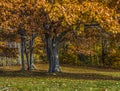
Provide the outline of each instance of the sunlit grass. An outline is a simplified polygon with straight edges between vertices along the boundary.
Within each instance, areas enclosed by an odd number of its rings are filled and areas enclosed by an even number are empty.
[[[5,78],[1,77],[0,80],[1,80],[0,83],[0,89],[1,89],[0,91],[2,91],[2,89],[9,89],[4,91],[119,91],[120,89],[120,82],[118,81],[109,81],[97,80],[91,81],[93,80],[73,80],[69,79],[55,78],[47,78],[43,77],[29,78],[31,77],[27,78],[16,77],[14,78]]]

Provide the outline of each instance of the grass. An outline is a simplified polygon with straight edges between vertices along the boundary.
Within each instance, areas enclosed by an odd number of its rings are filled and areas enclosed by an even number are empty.
[[[1,67],[0,76],[0,91],[120,91],[120,71],[118,70],[109,69],[105,69],[82,67],[73,67],[75,66],[69,67],[62,66],[61,69],[62,69],[62,73],[52,74],[48,74],[47,72],[48,66],[45,64],[39,64],[41,65],[37,65],[38,70],[29,72],[27,71],[23,71],[25,72],[19,71],[21,67],[16,66],[12,67]]]

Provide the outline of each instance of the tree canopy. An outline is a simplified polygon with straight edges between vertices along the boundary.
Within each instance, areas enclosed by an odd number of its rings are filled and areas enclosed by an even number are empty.
[[[67,33],[71,33],[71,31],[76,32],[78,32],[78,36],[82,31],[84,31],[86,27],[95,27],[95,26],[100,30],[104,30],[108,32],[117,33],[115,34],[119,33],[120,26],[118,18],[120,17],[119,11],[119,7],[120,1],[118,0],[73,0],[23,0],[4,0],[0,1],[0,31],[1,31],[7,34],[11,33],[11,32],[17,35],[19,34],[21,37],[22,54],[23,61],[24,59],[24,50],[28,56],[26,44],[27,45],[26,39],[30,41],[29,45],[30,53],[30,60],[32,60],[31,56],[32,56],[34,40],[35,40],[36,36],[40,36],[43,35],[45,36],[41,38],[46,40],[45,41],[45,45],[46,47],[48,60],[50,61],[50,66],[49,70],[50,72],[54,72],[55,70],[59,70],[58,49],[59,44],[61,40]],[[69,34],[67,37],[72,38]]]

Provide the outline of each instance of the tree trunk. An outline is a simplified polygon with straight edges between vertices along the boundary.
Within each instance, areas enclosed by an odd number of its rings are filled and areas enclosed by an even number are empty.
[[[49,73],[58,72],[60,71],[59,64],[58,51],[58,45],[57,40],[56,42],[54,38],[52,39],[47,33],[46,35],[46,47],[47,53],[47,57],[49,61]]]
[[[19,53],[17,61],[17,65],[21,65],[21,45],[22,44],[18,43],[18,51]]]
[[[105,65],[105,39],[102,33],[102,56],[101,54],[102,58],[101,56],[102,61],[102,64]]]
[[[24,55],[25,45],[25,39],[22,35],[21,38],[21,55],[22,67],[23,72],[25,69]]]
[[[52,41],[48,34],[46,34],[46,47],[47,57],[49,61],[49,73],[52,73],[53,71],[53,57],[52,53],[53,55],[52,50]]]
[[[28,52],[27,48],[25,48],[25,53],[27,62],[28,68],[29,71],[30,69],[30,64]]]
[[[32,34],[30,40],[30,70],[31,70],[35,69],[33,61],[33,51],[34,47],[33,49],[34,41],[34,40],[36,36],[36,34]]]
[[[53,45],[53,50],[54,62],[54,72],[60,72],[59,64],[59,60],[58,49],[58,44],[56,43],[54,44]]]

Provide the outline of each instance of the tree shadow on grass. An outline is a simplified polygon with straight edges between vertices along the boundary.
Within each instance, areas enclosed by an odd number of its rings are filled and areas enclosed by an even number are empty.
[[[69,73],[63,72],[55,74],[48,74],[48,72],[44,70],[40,70],[42,71],[0,71],[0,77],[39,77],[54,78],[59,78],[72,79],[81,80],[79,79],[88,80],[111,80],[120,81],[120,77],[114,77],[106,75],[104,75],[97,73]]]
[[[119,81],[120,79],[120,77],[116,77],[105,75],[100,74],[96,73],[64,73],[60,75],[60,77],[67,78],[79,79],[88,80],[112,80]]]

